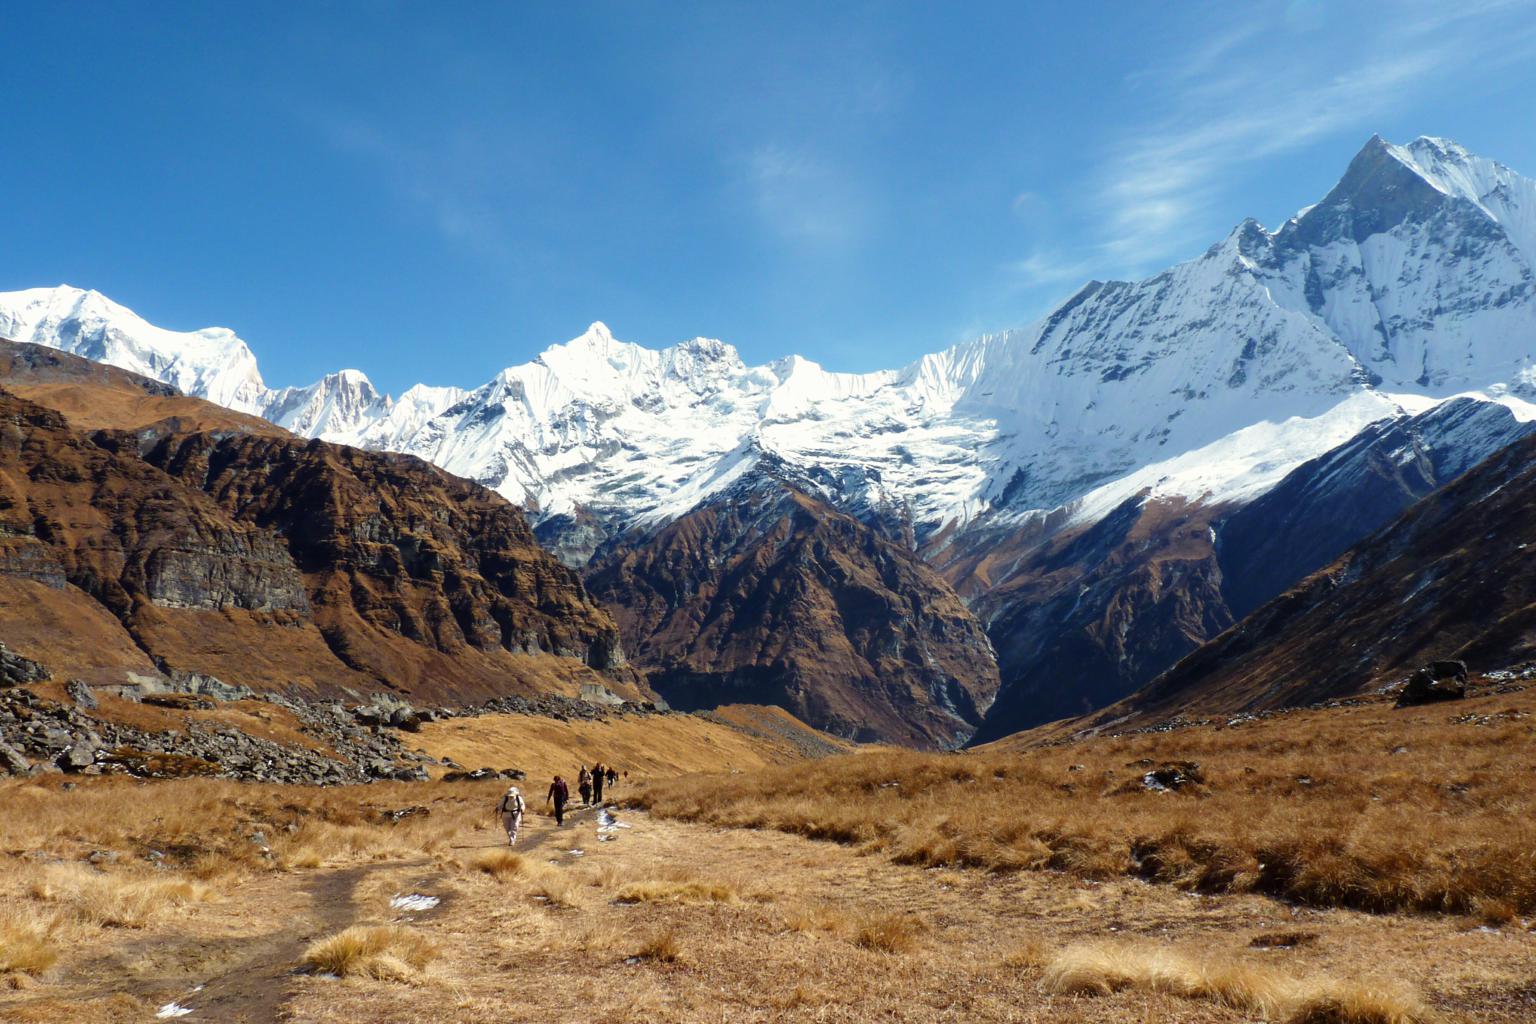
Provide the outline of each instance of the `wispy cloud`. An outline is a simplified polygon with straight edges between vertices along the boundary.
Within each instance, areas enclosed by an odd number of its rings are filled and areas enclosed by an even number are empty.
[[[1092,259],[1073,255],[1056,250],[1036,251],[1027,257],[1006,264],[1004,270],[1010,286],[1016,289],[1023,289],[1054,286],[1071,282],[1082,282],[1093,276],[1097,269]]]
[[[743,180],[756,213],[764,227],[779,240],[808,249],[829,249],[855,241],[862,233],[869,214],[867,197],[849,172],[830,159],[806,148],[766,143],[751,150],[739,160]]]
[[[1499,14],[1530,5],[1519,0],[1476,4],[1405,3],[1373,25],[1370,38],[1340,38],[1336,27],[1257,23],[1221,28],[1191,46],[1184,59],[1155,66],[1137,76],[1134,86],[1151,92],[1156,113],[1146,127],[1117,142],[1101,170],[1098,251],[1112,270],[1142,272],[1206,239],[1192,233],[1210,230],[1198,215],[1228,174],[1248,163],[1269,158],[1345,132],[1360,133],[1461,70],[1529,57],[1536,39],[1530,31],[1512,33]]]

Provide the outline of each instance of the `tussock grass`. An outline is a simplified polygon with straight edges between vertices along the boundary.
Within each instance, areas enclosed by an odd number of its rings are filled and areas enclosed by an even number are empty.
[[[42,871],[30,886],[30,895],[37,901],[55,906],[78,923],[100,927],[143,928],[165,911],[192,903],[209,901],[215,897],[215,890],[200,882],[185,878],[99,872],[82,865],[51,865]]]
[[[918,936],[924,929],[923,922],[913,916],[887,913],[872,913],[858,920],[854,928],[852,940],[858,947],[877,952],[897,954],[910,952],[916,945]]]
[[[361,977],[400,982],[411,982],[438,954],[437,946],[416,931],[402,926],[355,926],[312,944],[303,954],[302,965],[312,971],[344,977]]]
[[[824,933],[848,941],[862,949],[886,953],[909,953],[916,947],[918,938],[926,929],[926,923],[921,917],[910,914],[901,914],[837,904],[827,903],[789,908],[782,917],[787,930],[808,934]]]
[[[739,900],[734,887],[718,882],[694,881],[680,882],[651,879],[627,883],[621,886],[615,898],[618,902],[631,904],[668,902],[689,904],[710,903],[734,903]]]
[[[899,863],[1004,871],[1051,870],[1091,879],[1131,876],[1203,893],[1262,893],[1313,906],[1339,906],[1375,912],[1416,911],[1479,915],[1491,921],[1536,914],[1536,791],[1527,782],[1536,767],[1536,714],[1489,726],[1460,725],[1444,707],[1398,711],[1380,703],[1355,708],[1299,712],[1244,724],[1085,740],[1058,747],[983,750],[962,755],[878,752],[732,775],[694,775],[648,783],[627,801],[660,816],[721,826],[777,830],[883,853]],[[1140,781],[1151,765],[1174,760],[1198,761],[1204,782],[1176,792],[1149,791]],[[1514,704],[1536,711],[1536,691],[1469,700],[1457,712]]]
[[[683,959],[681,945],[674,930],[665,929],[653,933],[645,939],[632,955],[640,959],[666,963],[680,963]]]
[[[1338,981],[1326,978],[1297,978],[1269,968],[1232,959],[1220,961],[1196,958],[1169,949],[1101,943],[1071,947],[1049,962],[1041,982],[1047,991],[1068,995],[1101,996],[1132,989],[1212,1002],[1232,1009],[1291,1024],[1417,1024],[1428,1019],[1428,1012],[1414,994],[1390,985]]]
[[[56,780],[0,781],[0,852],[33,852],[73,861],[95,851],[109,851],[133,860],[155,853],[167,867],[207,880],[274,870],[306,870],[326,865],[432,854],[445,857],[450,837],[468,826],[491,824],[490,809],[500,791],[498,784],[467,784],[425,795],[418,784],[382,783],[365,788],[260,785],[209,779],[150,781],[127,778],[99,778],[64,792]],[[384,824],[378,811],[423,803],[424,795],[433,813],[396,824]]]
[[[18,974],[36,976],[48,970],[58,959],[62,922],[57,914],[44,912],[34,907],[19,905],[2,905],[0,909],[0,975]]]
[[[476,869],[499,880],[504,880],[529,873],[533,864],[523,856],[508,850],[495,850],[480,854],[473,860]]]

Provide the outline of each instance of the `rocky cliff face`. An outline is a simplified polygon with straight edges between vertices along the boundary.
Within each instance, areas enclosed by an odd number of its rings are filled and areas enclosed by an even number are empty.
[[[369,453],[271,431],[257,435],[230,428],[184,431],[185,411],[137,430],[77,430],[63,414],[9,392],[0,392],[0,595],[12,646],[61,672],[117,683],[160,672],[197,672],[258,689],[338,693],[390,689],[437,701],[485,699],[505,693],[577,690],[582,683],[601,683],[632,696],[646,695],[625,665],[617,628],[588,595],[580,577],[538,548],[520,508],[412,457]],[[40,393],[80,395],[82,365],[57,366],[8,351],[11,384]],[[141,418],[144,390],[137,379],[100,385],[92,416]]]
[[[738,702],[778,704],[818,727],[846,737],[954,747],[972,735],[995,694],[997,678],[992,652],[981,627],[950,588],[912,553],[778,477],[759,474],[643,538],[624,537],[597,558],[588,577],[593,593],[612,608],[653,686],[675,706],[687,708]]]

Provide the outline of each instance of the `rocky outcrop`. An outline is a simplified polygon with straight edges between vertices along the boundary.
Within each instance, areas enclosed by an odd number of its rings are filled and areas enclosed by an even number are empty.
[[[67,415],[8,391],[0,392],[0,608],[15,652],[0,653],[0,679],[30,681],[29,655],[91,685],[157,685],[186,676],[228,689],[219,697],[257,690],[334,696],[391,690],[429,701],[471,703],[506,694],[578,693],[584,683],[643,700],[653,696],[627,667],[616,624],[588,595],[579,574],[540,550],[520,510],[489,491],[408,456],[377,454],[293,437],[266,425],[247,433],[221,409],[207,413],[218,429],[184,431],[203,402],[158,393],[163,387],[114,369],[94,383],[83,361],[59,354],[23,359],[29,346],[0,345],[17,388],[90,408],[94,420],[148,425],[129,430],[76,428]],[[158,402],[174,402],[175,416],[152,419]],[[85,401],[94,385],[102,399]]]
[[[653,533],[623,537],[596,558],[587,578],[593,593],[613,610],[652,686],[677,708],[696,709],[731,703],[774,704],[825,730],[847,737],[950,748],[970,737],[996,692],[997,676],[990,646],[979,624],[949,587],[911,552],[775,476],[758,474]]]
[[[1397,707],[1407,707],[1463,699],[1467,696],[1468,672],[1465,662],[1452,660],[1431,662],[1415,671],[1406,682],[1397,699]]]

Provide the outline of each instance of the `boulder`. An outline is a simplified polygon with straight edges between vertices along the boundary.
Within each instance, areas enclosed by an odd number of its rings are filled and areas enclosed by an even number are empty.
[[[99,705],[97,699],[89,686],[79,679],[71,679],[66,682],[65,692],[78,707],[84,710],[96,710]]]
[[[1204,783],[1204,775],[1198,763],[1187,761],[1166,762],[1144,774],[1142,781],[1144,788],[1155,791],[1178,790],[1187,786]]]
[[[1465,698],[1467,690],[1467,667],[1463,661],[1432,661],[1411,674],[1396,702],[1398,707],[1409,707]]]
[[[50,676],[49,670],[40,664],[13,652],[0,643],[0,686],[10,686],[45,680]]]
[[[66,772],[78,772],[95,764],[97,745],[87,740],[80,740],[72,745],[56,759],[56,764]]]
[[[5,742],[0,741],[0,771],[15,775],[20,775],[28,773],[31,767],[30,761],[17,750]]]
[[[407,732],[417,732],[421,729],[422,719],[420,714],[408,706],[399,706],[389,713],[389,725]]]

